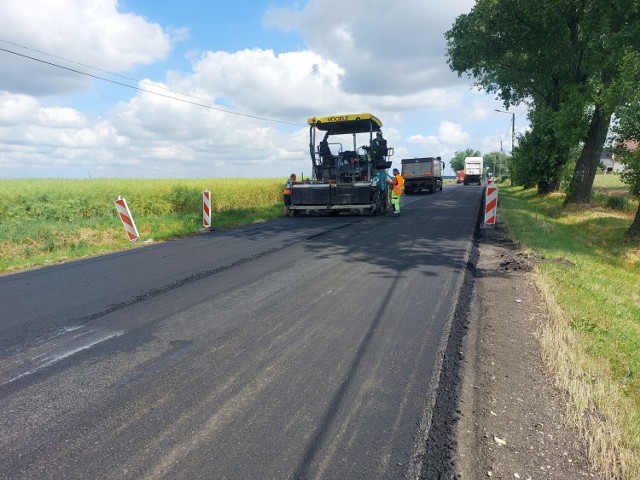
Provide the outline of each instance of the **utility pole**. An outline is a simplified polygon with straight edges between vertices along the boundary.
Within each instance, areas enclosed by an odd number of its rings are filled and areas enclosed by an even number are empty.
[[[496,112],[509,114],[512,116],[511,127],[511,155],[513,156],[514,145],[515,139],[515,113],[511,112],[503,111],[495,109]]]
[[[511,155],[513,156],[514,143],[515,137],[515,113],[512,113],[512,129],[511,148]]]
[[[495,112],[510,114],[512,117],[512,123],[511,127],[512,132],[511,137],[511,155],[513,155],[514,144],[515,138],[515,113],[505,111],[497,110],[496,108]]]

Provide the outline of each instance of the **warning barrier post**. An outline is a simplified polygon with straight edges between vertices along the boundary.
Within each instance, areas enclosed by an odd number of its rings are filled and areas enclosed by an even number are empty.
[[[128,206],[125,199],[119,196],[118,195],[118,200],[114,201],[120,218],[122,222],[129,240],[133,241],[137,241],[139,238],[139,234],[136,226]]]
[[[490,184],[486,186],[485,193],[484,221],[481,225],[482,228],[494,228],[495,226],[497,210],[498,194],[498,188],[495,186]]]
[[[211,194],[209,190],[205,190],[203,193],[203,227],[207,228],[211,228]]]

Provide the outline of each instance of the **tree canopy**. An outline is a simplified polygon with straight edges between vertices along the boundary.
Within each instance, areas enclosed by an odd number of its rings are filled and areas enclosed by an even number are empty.
[[[505,108],[523,103],[528,104],[532,130],[522,138],[513,155],[514,162],[525,159],[540,165],[514,165],[516,171],[537,185],[540,193],[557,190],[567,165],[577,159],[569,157],[577,147],[581,148],[567,194],[567,202],[590,202],[591,189],[612,115],[627,99],[629,90],[621,87],[619,80],[624,67],[623,52],[629,48],[637,52],[640,44],[640,3],[635,0],[478,0],[469,13],[458,17],[450,30],[446,32],[448,60],[451,70],[472,77],[477,86],[502,98]]]
[[[484,164],[488,169],[495,177],[499,177],[503,176],[507,174],[507,166],[509,157],[502,152],[498,151],[494,151],[483,155]]]
[[[640,199],[640,98],[637,94],[631,96],[631,100],[617,109],[615,123],[613,129],[613,138],[614,153],[618,159],[625,163],[625,168],[621,174],[622,180],[629,185],[630,192],[635,198]],[[640,79],[640,53],[628,51],[625,56],[627,60],[620,81],[624,88],[633,88]],[[640,235],[640,204],[633,222],[625,235],[634,236]]]

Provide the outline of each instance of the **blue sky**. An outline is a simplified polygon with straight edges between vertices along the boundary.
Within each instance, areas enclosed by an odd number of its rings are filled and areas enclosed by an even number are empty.
[[[0,18],[0,48],[10,51],[0,51],[0,178],[33,177],[118,177],[141,178],[284,177],[293,172],[309,173],[307,117],[366,111],[381,118],[386,139],[395,150],[394,163],[414,156],[441,156],[447,163],[455,151],[471,147],[484,153],[511,148],[511,115],[494,112],[505,108],[494,97],[471,88],[470,80],[457,78],[446,66],[444,33],[458,16],[472,9],[473,0],[401,0],[390,2],[357,0],[259,1],[210,1],[152,2],[137,0],[87,2],[83,0],[3,0],[3,14]],[[514,108],[516,133],[527,128],[525,107]],[[36,61],[53,63],[112,81],[100,80]]]

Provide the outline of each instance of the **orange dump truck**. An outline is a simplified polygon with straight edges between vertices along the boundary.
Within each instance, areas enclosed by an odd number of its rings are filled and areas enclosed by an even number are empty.
[[[464,170],[460,170],[456,171],[456,183],[463,183],[464,181],[464,177],[465,173]]]

